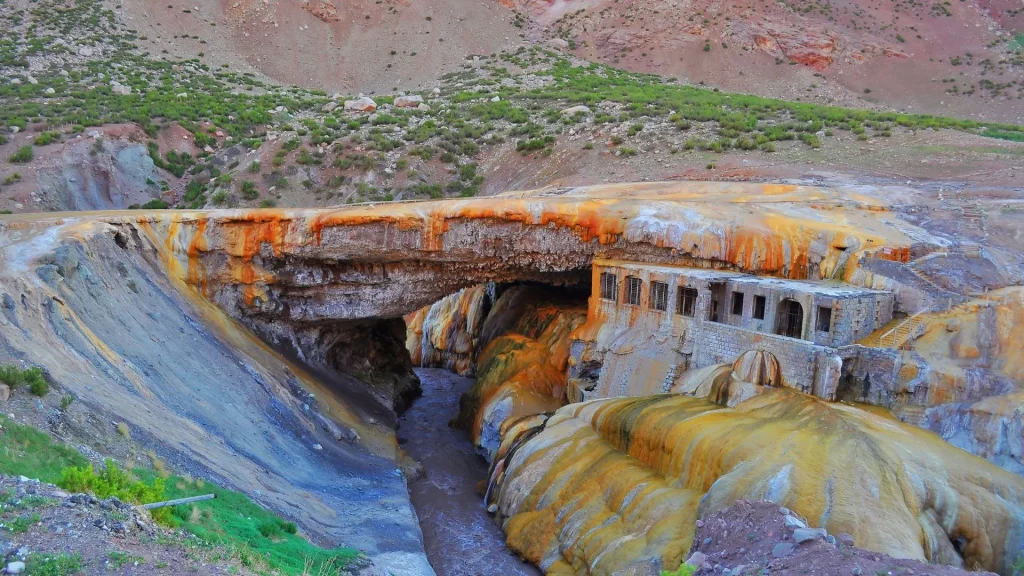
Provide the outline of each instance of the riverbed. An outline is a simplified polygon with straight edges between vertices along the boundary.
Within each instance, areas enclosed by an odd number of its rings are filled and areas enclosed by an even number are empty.
[[[539,570],[521,560],[505,546],[504,534],[485,508],[477,487],[487,476],[487,463],[474,449],[465,431],[450,428],[447,423],[457,415],[459,398],[473,383],[472,379],[461,377],[442,369],[422,368],[415,370],[422,382],[423,394],[400,419],[398,434],[400,444],[411,457],[423,465],[425,476],[410,483],[409,489],[412,502],[419,516],[427,557],[439,576],[476,576],[480,575],[529,576],[540,575]]]

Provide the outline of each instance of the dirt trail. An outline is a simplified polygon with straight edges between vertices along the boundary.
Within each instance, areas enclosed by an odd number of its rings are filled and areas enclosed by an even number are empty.
[[[410,456],[422,464],[426,476],[410,483],[411,499],[419,515],[427,556],[439,576],[474,576],[482,574],[500,574],[506,576],[524,576],[541,574],[535,567],[521,561],[505,547],[505,535],[485,509],[476,484],[487,476],[487,464],[474,450],[465,432],[448,427],[448,421],[458,413],[458,402],[461,394],[471,387],[473,380],[461,377],[442,369],[423,368],[416,371],[421,380],[423,394],[400,420],[399,441]]]

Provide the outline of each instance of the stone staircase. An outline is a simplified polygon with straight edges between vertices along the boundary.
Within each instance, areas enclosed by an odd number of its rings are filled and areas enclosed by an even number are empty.
[[[923,322],[921,316],[927,309],[920,311],[909,317],[894,321],[857,343],[869,347],[899,349],[910,349],[915,338],[920,335],[923,329]]]
[[[987,215],[984,209],[975,203],[968,203],[961,206],[962,217],[959,223],[962,233],[967,232],[971,230],[979,232],[983,238],[987,238]]]
[[[934,304],[934,308],[938,309],[965,301],[965,296],[944,289],[928,278],[912,265],[869,257],[864,259],[862,267],[870,271],[892,279],[927,296]]]

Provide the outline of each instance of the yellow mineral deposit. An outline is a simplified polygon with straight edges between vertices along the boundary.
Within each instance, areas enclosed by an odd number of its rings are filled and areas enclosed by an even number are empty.
[[[472,376],[474,371],[475,353],[477,346],[476,337],[479,333],[484,319],[483,301],[486,297],[485,286],[481,284],[461,291],[406,316],[408,335],[407,344],[413,364],[445,367],[463,376]]]
[[[690,547],[696,519],[726,507],[737,499],[771,499],[806,516],[811,524],[854,535],[859,546],[894,556],[1007,572],[1020,551],[1024,532],[1024,483],[1021,478],[951,446],[930,433],[853,406],[827,402],[786,389],[768,389],[731,409],[683,395],[604,399],[565,406],[543,424],[542,432],[508,453],[518,435],[506,434],[503,444],[502,483],[489,491],[504,516],[509,545],[550,574],[611,574],[640,558],[659,557],[666,568],[677,567]]]

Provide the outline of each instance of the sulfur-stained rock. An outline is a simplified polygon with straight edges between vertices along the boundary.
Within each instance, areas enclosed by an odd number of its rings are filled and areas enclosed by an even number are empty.
[[[489,312],[493,295],[493,287],[481,284],[458,292],[406,317],[407,329],[407,347],[415,365],[430,367],[443,367],[465,376],[474,376],[474,368],[479,347],[479,339],[485,316]]]
[[[851,533],[861,547],[903,558],[923,559],[1006,573],[1024,543],[1024,480],[944,442],[936,436],[881,415],[842,404],[829,403],[785,389],[766,388],[762,394],[728,410],[700,399],[677,395],[598,400],[566,406],[544,422],[541,432],[519,429],[506,432],[494,466],[504,470],[489,491],[505,521],[510,546],[551,573],[587,565],[589,574],[613,572],[640,558],[659,558],[669,570],[684,559],[693,536],[694,522],[741,499],[772,499],[831,532]],[[961,542],[955,550],[948,542]]]
[[[741,381],[761,386],[781,387],[782,383],[782,375],[778,360],[770,353],[762,351],[748,351],[741,355],[733,364],[733,377]]]
[[[508,290],[498,299],[482,330],[481,340],[486,345],[480,353],[476,368],[477,380],[460,401],[459,425],[469,429],[476,445],[490,458],[500,443],[500,428],[507,419],[553,411],[566,403],[565,383],[568,355],[569,335],[585,318],[584,308],[569,301],[549,298],[542,289],[517,286]]]

